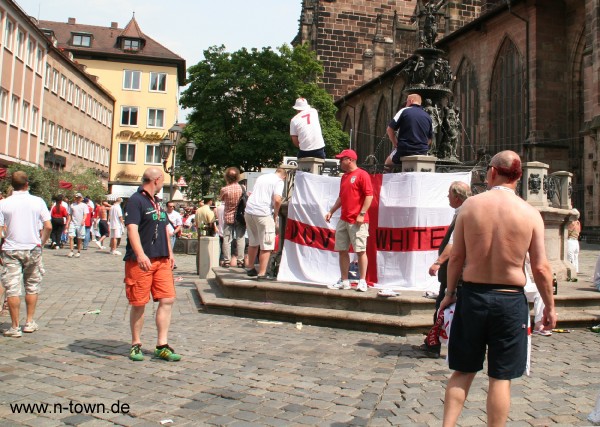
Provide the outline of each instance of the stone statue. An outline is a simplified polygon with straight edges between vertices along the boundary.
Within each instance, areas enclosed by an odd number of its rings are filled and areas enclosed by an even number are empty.
[[[440,131],[441,121],[439,110],[437,106],[433,104],[431,99],[425,99],[423,108],[430,116],[432,120],[433,135],[431,145],[429,151],[429,155],[437,155],[438,140],[440,135]]]
[[[460,134],[459,125],[459,117],[458,119],[459,110],[451,102],[443,109],[444,115],[442,123],[442,133],[443,133],[438,151],[438,158],[457,160],[457,148]]]
[[[433,48],[437,37],[438,25],[438,17],[444,14],[438,11],[445,4],[447,0],[430,0],[427,4],[423,5],[422,0],[419,0],[417,6],[417,16],[419,24],[419,42],[422,47]]]

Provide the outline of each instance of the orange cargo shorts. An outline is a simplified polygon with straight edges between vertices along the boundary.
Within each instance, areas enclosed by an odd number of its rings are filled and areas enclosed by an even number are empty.
[[[168,257],[151,259],[151,268],[147,271],[143,271],[135,260],[127,260],[125,264],[125,275],[126,295],[131,306],[141,306],[145,305],[150,301],[150,293],[155,301],[165,298],[175,298],[176,295],[175,290],[173,274]]]

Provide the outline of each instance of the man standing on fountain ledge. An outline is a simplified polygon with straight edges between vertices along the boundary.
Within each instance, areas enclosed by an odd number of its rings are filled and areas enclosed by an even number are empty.
[[[449,367],[455,371],[448,382],[445,395],[443,427],[455,426],[476,373],[482,369],[487,347],[489,384],[487,402],[488,426],[505,426],[510,408],[511,380],[522,376],[526,369],[527,353],[527,329],[529,310],[524,292],[526,280],[524,269],[525,259],[528,251],[536,285],[544,302],[543,323],[545,330],[555,328],[557,318],[552,293],[552,281],[551,268],[546,257],[544,242],[544,223],[538,210],[516,195],[515,189],[522,173],[519,155],[512,151],[502,151],[492,158],[487,171],[487,186],[490,191],[471,197],[464,202],[456,221],[453,246],[449,262],[446,294],[440,305],[440,311],[457,300],[448,346]],[[463,283],[457,299],[457,285],[462,273]]]
[[[366,279],[368,260],[366,250],[369,233],[369,218],[368,213],[373,197],[373,190],[370,175],[356,165],[357,155],[354,150],[346,149],[334,157],[340,160],[340,168],[344,173],[341,180],[339,195],[334,204],[325,216],[325,221],[329,222],[334,212],[341,206],[341,215],[336,227],[335,238],[335,250],[339,252],[339,261],[341,277],[338,282],[327,286],[330,289],[351,289],[348,278],[350,262],[349,249],[351,243],[358,258],[359,276],[357,291],[364,292],[368,290]]]
[[[401,157],[413,155],[426,155],[432,142],[433,132],[432,120],[428,113],[421,107],[422,99],[420,95],[416,94],[410,94],[407,99],[406,106],[398,111],[387,127],[387,134],[394,148],[386,160],[384,165],[400,164]]]

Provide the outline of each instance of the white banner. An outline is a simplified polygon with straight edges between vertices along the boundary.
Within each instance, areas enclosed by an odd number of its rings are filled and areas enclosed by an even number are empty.
[[[370,223],[370,233],[367,250],[369,261],[367,281],[377,288],[400,290],[438,290],[437,278],[428,275],[428,269],[437,257],[437,250],[452,219],[453,209],[449,206],[448,189],[453,180],[470,183],[470,173],[411,173],[373,175],[374,200],[369,211]],[[283,254],[277,280],[325,285],[335,283],[340,276],[338,256],[334,250],[335,228],[340,215],[339,209],[329,223],[325,223],[324,216],[334,203],[339,193],[340,178],[316,175],[296,171],[294,191],[288,210],[288,219]]]

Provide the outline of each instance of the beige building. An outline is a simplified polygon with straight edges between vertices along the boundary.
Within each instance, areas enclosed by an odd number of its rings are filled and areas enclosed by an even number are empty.
[[[86,72],[98,77],[98,82],[110,91],[116,100],[113,124],[113,143],[111,152],[109,184],[112,194],[127,197],[137,189],[144,169],[153,165],[158,166],[162,164],[159,143],[167,134],[168,129],[177,121],[179,87],[185,84],[186,71],[185,60],[167,49],[143,33],[133,17],[123,30],[114,22],[108,27],[77,24],[75,18],[69,18],[67,23],[40,21],[40,27],[53,31],[59,48],[71,53],[77,62],[85,66]]]
[[[112,139],[112,125],[115,99],[96,82],[96,78],[85,73],[66,55],[52,46],[48,52],[44,75],[44,101],[40,135],[40,151],[39,164],[52,169],[72,171],[87,169],[93,169],[106,187],[108,186],[110,155]]]

